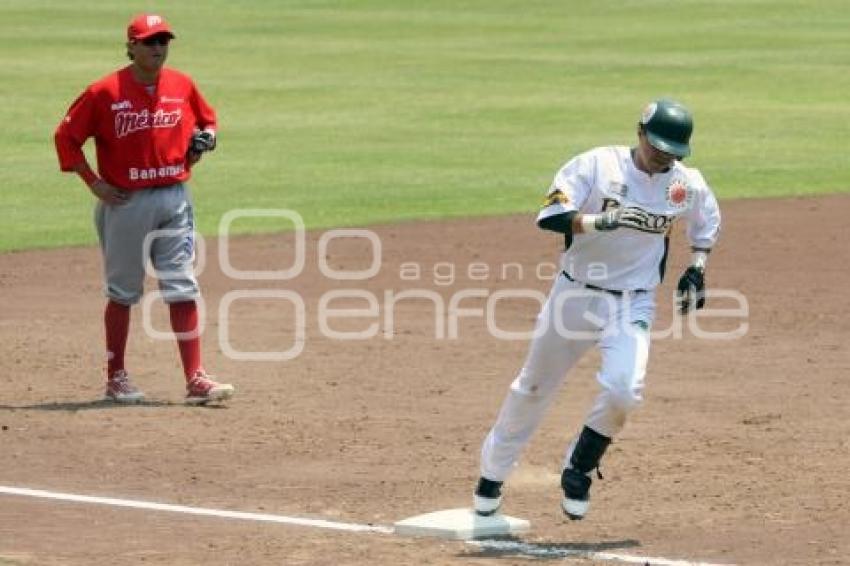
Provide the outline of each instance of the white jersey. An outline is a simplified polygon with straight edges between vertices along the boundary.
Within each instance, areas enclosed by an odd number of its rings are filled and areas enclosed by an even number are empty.
[[[616,230],[574,234],[562,257],[562,268],[575,280],[608,289],[624,291],[655,288],[661,281],[666,261],[669,231],[674,223],[681,218],[687,222],[687,235],[693,248],[711,249],[719,236],[720,212],[716,198],[697,169],[687,167],[677,160],[666,172],[649,175],[635,167],[630,148],[623,145],[597,148],[576,156],[557,172],[538,220],[571,211],[592,214],[598,214],[611,207],[629,208],[638,213],[642,221],[638,226],[623,226]]]

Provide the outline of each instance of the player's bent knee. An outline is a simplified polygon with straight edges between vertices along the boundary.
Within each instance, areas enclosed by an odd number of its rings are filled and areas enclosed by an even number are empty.
[[[626,413],[634,411],[643,400],[643,397],[632,391],[624,391],[614,397],[614,403],[617,407],[617,408]]]
[[[639,392],[631,388],[627,388],[623,389],[616,389],[610,390],[610,402],[616,409],[624,413],[628,413],[634,410],[642,401],[642,396]]]

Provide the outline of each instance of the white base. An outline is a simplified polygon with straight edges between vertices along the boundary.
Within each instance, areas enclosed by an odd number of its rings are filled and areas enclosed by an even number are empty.
[[[473,510],[466,508],[439,511],[412,517],[396,522],[394,526],[394,533],[404,536],[423,536],[457,540],[465,540],[513,535],[528,532],[531,524],[526,520],[515,518],[500,514],[485,517],[476,514]]]

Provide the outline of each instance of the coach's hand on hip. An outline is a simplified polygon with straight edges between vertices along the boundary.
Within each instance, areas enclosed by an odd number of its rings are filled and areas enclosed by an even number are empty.
[[[696,310],[703,308],[705,304],[705,291],[704,270],[694,266],[690,266],[685,271],[678,282],[677,291],[677,304],[679,312],[683,314],[689,312],[692,308]]]
[[[89,187],[91,192],[104,203],[110,205],[120,205],[126,203],[129,197],[128,193],[115,187],[101,179],[96,179]]]

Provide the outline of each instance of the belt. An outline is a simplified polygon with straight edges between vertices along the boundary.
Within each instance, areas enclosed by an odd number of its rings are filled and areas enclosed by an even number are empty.
[[[581,282],[576,280],[572,277],[563,269],[562,275],[570,281],[575,282],[590,290],[605,292],[616,296],[621,297],[625,294],[631,293],[636,294],[645,293],[646,289],[640,289],[628,291],[615,290],[602,288],[597,286]]]

